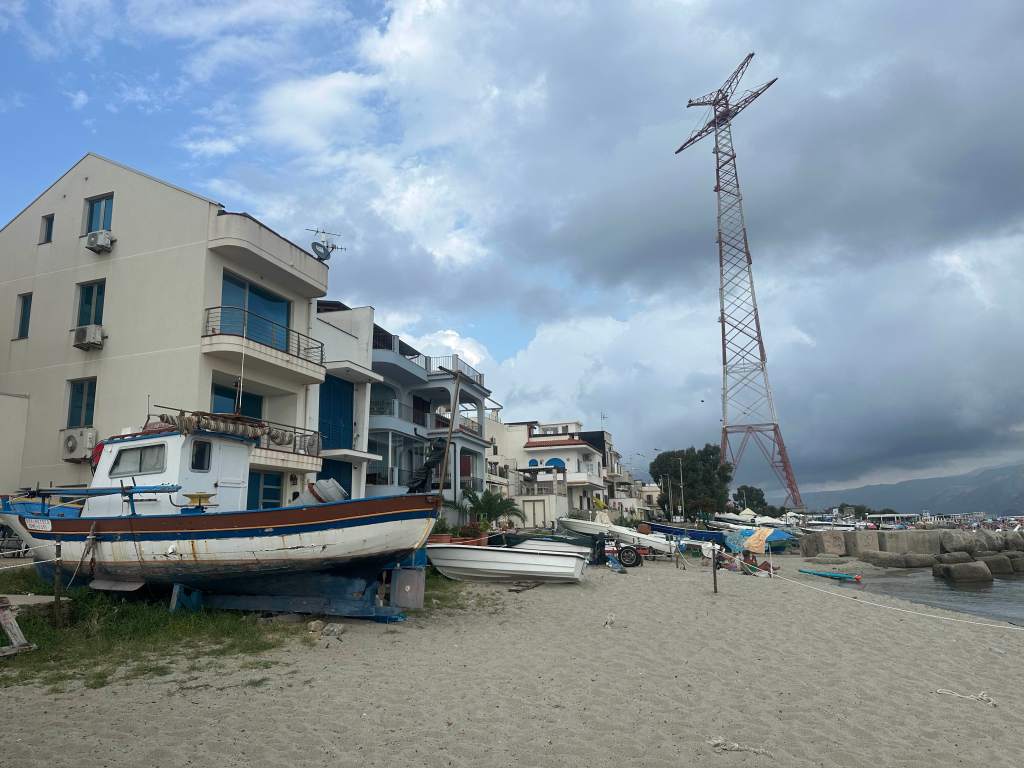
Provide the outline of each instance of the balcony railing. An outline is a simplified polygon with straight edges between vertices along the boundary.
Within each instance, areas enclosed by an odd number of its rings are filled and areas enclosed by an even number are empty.
[[[372,461],[367,464],[367,484],[378,485],[397,485],[406,486],[412,481],[413,470],[390,466],[386,466],[384,462],[380,461]]]
[[[483,432],[480,423],[476,420],[470,417],[460,414],[455,426],[459,430],[480,436],[482,436]],[[441,430],[447,430],[449,425],[450,413],[448,412],[429,414],[430,418],[427,424],[428,429]]]
[[[470,379],[478,384],[483,385],[484,381],[484,375],[456,355],[450,355],[446,356],[429,358],[429,370],[432,372],[443,372],[443,368],[454,371],[459,371]]]
[[[427,427],[431,414],[415,410],[411,405],[393,399],[389,400],[370,400],[370,415],[387,416],[398,418],[404,421]]]
[[[460,480],[460,487],[463,489],[468,489],[477,492],[482,492],[484,489],[484,479],[477,477],[462,477]]]
[[[324,344],[315,339],[238,307],[213,307],[205,310],[204,317],[203,336],[228,335],[242,337],[307,361],[322,365],[324,358]]]
[[[324,439],[320,432],[264,420],[261,422],[269,427],[267,432],[258,439],[257,447],[270,450],[315,457],[319,456],[324,443]]]
[[[320,432],[292,425],[230,413],[211,413],[190,411],[163,405],[153,405],[159,411],[148,414],[147,423],[158,421],[183,431],[203,430],[237,435],[254,439],[258,448],[287,453],[318,457],[325,441]]]

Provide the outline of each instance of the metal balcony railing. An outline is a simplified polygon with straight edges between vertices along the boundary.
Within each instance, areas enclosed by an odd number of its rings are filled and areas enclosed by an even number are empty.
[[[404,421],[427,427],[430,414],[415,410],[411,405],[392,399],[390,400],[370,400],[370,415],[387,416],[398,418]]]
[[[480,436],[483,435],[482,427],[478,421],[470,417],[460,414],[455,426],[456,429]],[[427,429],[440,430],[447,430],[449,425],[450,416],[449,412],[429,414],[427,425]]]
[[[447,355],[449,356],[433,357],[429,357],[429,371],[434,372],[443,373],[443,369],[459,371],[470,379],[478,384],[483,385],[484,381],[484,375],[456,355]]]
[[[460,480],[460,487],[463,489],[468,489],[477,492],[482,492],[484,489],[484,479],[477,477],[462,477]]]
[[[203,336],[228,335],[241,337],[313,363],[322,365],[324,360],[324,347],[323,343],[306,335],[238,307],[212,307],[204,311]]]
[[[318,457],[324,444],[323,435],[317,431],[264,419],[257,419],[232,413],[212,413],[193,411],[161,405],[153,405],[158,411],[147,414],[147,423],[160,422],[185,431],[198,429],[233,434],[255,440],[255,447],[279,452]]]

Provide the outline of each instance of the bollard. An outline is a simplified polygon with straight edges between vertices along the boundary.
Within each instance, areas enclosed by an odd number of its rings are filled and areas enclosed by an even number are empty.
[[[61,578],[61,552],[62,546],[59,538],[55,544],[54,581],[53,579],[54,599],[54,623],[56,628],[60,629],[63,625],[63,619],[60,600],[62,587]]]
[[[712,545],[712,553],[713,551],[712,560],[713,575],[714,593],[716,594],[718,593],[717,582],[718,557],[717,552],[717,545]]]

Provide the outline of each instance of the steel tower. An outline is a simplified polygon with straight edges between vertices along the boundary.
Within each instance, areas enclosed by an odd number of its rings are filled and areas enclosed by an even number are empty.
[[[711,115],[703,126],[695,130],[677,150],[676,155],[712,133],[715,139],[718,246],[720,265],[720,314],[723,372],[721,458],[737,467],[750,441],[757,445],[787,492],[785,506],[799,508],[804,506],[778,423],[767,373],[765,349],[759,319],[751,266],[751,260],[736,166],[736,157],[731,134],[731,121],[774,83],[777,78],[732,100],[740,80],[754,55],[750,52],[720,88],[699,98],[689,100],[687,107],[710,107]]]

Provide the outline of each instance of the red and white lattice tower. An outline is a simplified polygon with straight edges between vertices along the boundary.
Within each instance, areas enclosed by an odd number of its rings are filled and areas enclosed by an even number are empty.
[[[720,88],[702,97],[688,101],[687,107],[710,107],[711,114],[706,123],[691,134],[677,151],[676,155],[712,133],[715,139],[718,246],[720,265],[720,314],[723,372],[721,458],[737,467],[751,440],[758,446],[787,492],[786,507],[800,508],[804,506],[778,423],[766,369],[766,355],[759,319],[752,272],[750,252],[744,218],[730,121],[774,83],[775,79],[733,100],[734,93],[754,54],[750,53]]]

